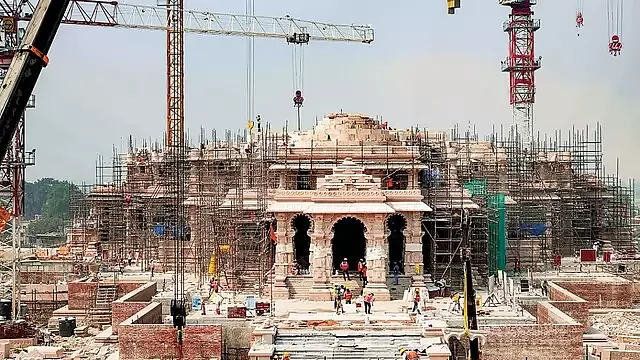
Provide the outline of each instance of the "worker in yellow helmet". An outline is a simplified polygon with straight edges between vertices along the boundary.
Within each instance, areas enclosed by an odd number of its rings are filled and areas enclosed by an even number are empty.
[[[288,352],[285,352],[283,355],[283,359],[281,360],[290,360],[290,356]]]
[[[415,360],[420,358],[419,354],[418,354],[417,350],[413,350],[401,349],[400,352],[401,357],[402,355],[403,360]]]

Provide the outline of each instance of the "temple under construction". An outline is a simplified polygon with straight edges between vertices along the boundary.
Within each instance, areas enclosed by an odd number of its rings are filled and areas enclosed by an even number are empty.
[[[470,131],[439,132],[422,129],[396,129],[383,120],[357,114],[336,113],[328,115],[308,131],[275,131],[268,125],[258,123],[251,131],[212,133],[212,140],[202,139],[188,151],[185,211],[188,225],[180,230],[171,221],[173,201],[166,189],[166,154],[160,146],[135,146],[131,141],[127,152],[114,154],[112,161],[98,161],[96,185],[88,186],[72,201],[73,223],[68,233],[68,249],[78,258],[99,258],[103,267],[116,266],[129,258],[136,258],[144,269],[152,265],[159,271],[171,270],[176,242],[186,241],[185,270],[196,274],[204,282],[214,275],[229,286],[241,289],[263,289],[278,277],[292,276],[288,270],[295,261],[300,276],[313,276],[315,282],[332,275],[344,257],[353,268],[361,257],[369,262],[370,278],[386,278],[397,265],[404,276],[422,274],[460,284],[462,271],[461,254],[470,250],[478,280],[501,270],[551,269],[555,256],[571,256],[596,244],[612,249],[620,256],[637,251],[632,239],[633,185],[605,173],[600,127],[536,138],[526,147],[514,131],[497,131],[483,140]]]

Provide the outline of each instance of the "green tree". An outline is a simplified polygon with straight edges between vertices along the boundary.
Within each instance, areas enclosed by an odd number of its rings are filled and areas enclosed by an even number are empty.
[[[33,235],[49,233],[56,232],[62,232],[64,228],[64,220],[60,218],[44,217],[29,223],[27,231],[29,235]]]
[[[72,197],[80,194],[81,192],[77,186],[66,181],[62,181],[49,178],[44,178],[31,183],[27,183],[25,187],[25,219],[34,219],[36,214],[46,217],[64,219],[66,220],[70,218],[69,204]]]

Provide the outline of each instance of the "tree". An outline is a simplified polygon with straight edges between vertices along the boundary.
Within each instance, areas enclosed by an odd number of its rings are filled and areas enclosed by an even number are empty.
[[[46,217],[57,218],[66,220],[70,218],[69,204],[72,197],[81,194],[81,190],[77,186],[66,181],[62,181],[49,178],[44,178],[32,183],[26,183],[25,190],[25,213],[24,215],[26,219],[33,219],[37,215],[41,215]]]
[[[50,233],[54,232],[62,232],[64,227],[64,220],[60,218],[47,217],[43,217],[29,223],[27,231],[29,235],[33,235]]]

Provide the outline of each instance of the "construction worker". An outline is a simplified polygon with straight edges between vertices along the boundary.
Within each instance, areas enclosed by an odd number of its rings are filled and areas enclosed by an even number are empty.
[[[421,314],[419,306],[421,299],[420,293],[420,289],[415,289],[415,291],[413,299],[414,304],[413,307],[412,312],[416,313]]]
[[[347,304],[351,304],[352,298],[352,292],[347,288],[344,294],[345,302]]]
[[[283,356],[282,360],[290,360],[290,356],[288,352],[285,352],[283,355]]]
[[[548,296],[548,283],[546,279],[542,281],[542,296]]]
[[[371,292],[364,296],[364,302],[365,314],[371,314],[371,308],[375,298],[374,299],[374,294]]]
[[[361,268],[362,282],[362,286],[363,288],[366,287],[368,282],[367,277],[367,273],[368,267],[366,263],[363,263],[362,270]]]
[[[336,309],[336,314],[339,315],[344,313],[344,310],[342,300],[343,296],[341,292],[339,292],[336,297],[335,299]]]
[[[363,280],[363,276],[362,269],[364,265],[365,267],[365,263],[364,259],[360,259],[358,262],[358,273],[360,280],[361,281],[365,281]]]
[[[400,267],[397,261],[395,263],[394,261],[393,271],[394,285],[396,285],[396,287],[399,283],[399,279],[398,279],[400,272]]]
[[[452,306],[450,307],[452,312],[460,312],[461,310],[460,298],[460,294],[458,293],[456,293],[451,296],[452,302]]]
[[[410,360],[419,359],[420,357],[417,351],[418,350],[411,350],[401,349],[400,351],[400,355],[402,355],[403,360]]]
[[[219,291],[219,283],[216,277],[212,277],[210,281],[210,289],[209,296],[210,296],[214,293],[218,293]]]
[[[340,269],[343,275],[344,281],[350,280],[349,270],[349,266],[348,259],[346,258],[344,258],[340,265]]]

